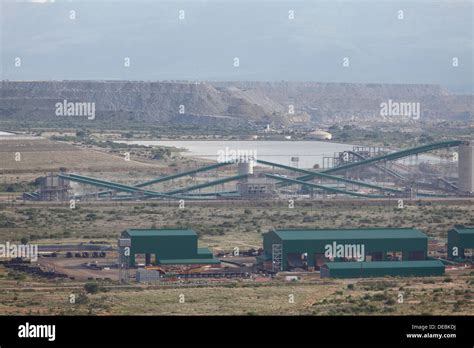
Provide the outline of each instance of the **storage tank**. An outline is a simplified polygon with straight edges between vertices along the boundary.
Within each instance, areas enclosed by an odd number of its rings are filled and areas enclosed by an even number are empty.
[[[461,192],[470,193],[474,192],[474,178],[473,174],[474,170],[474,145],[473,143],[466,145],[460,145],[459,148],[458,164],[459,176],[459,189]]]
[[[248,175],[253,174],[253,168],[254,164],[253,160],[249,159],[248,160],[241,162],[238,163],[238,175]]]
[[[321,130],[317,130],[309,134],[310,137],[315,139],[322,140],[331,140],[332,138],[332,134],[328,132]]]

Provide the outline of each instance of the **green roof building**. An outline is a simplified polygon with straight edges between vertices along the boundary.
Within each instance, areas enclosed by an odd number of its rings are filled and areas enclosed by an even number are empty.
[[[454,228],[448,231],[448,258],[453,259],[459,258],[460,259],[465,259],[465,249],[474,249],[474,227],[467,227],[460,225],[455,225]]]
[[[321,266],[321,277],[324,278],[328,277],[335,278],[364,278],[390,276],[416,276],[440,276],[444,274],[445,270],[444,264],[439,260],[425,260],[423,261],[385,261],[363,262],[330,262]]]
[[[266,269],[270,268],[274,271],[285,271],[294,268],[313,268],[318,269],[325,263],[338,260],[377,261],[382,261],[398,259],[405,261],[425,260],[427,255],[428,239],[426,235],[417,229],[407,228],[361,228],[357,229],[323,229],[273,230],[263,235],[263,242],[264,254],[257,259]]]
[[[145,255],[145,264],[151,264],[151,258],[154,254],[156,264],[168,265],[173,264],[220,264],[219,260],[215,259],[211,251],[207,248],[198,248],[198,237],[195,231],[191,229],[128,229],[122,233],[121,239],[130,239],[130,265],[135,267],[136,261],[136,255]]]

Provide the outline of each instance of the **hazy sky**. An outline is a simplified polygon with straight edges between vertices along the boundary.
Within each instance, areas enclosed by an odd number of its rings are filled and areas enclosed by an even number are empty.
[[[11,80],[90,79],[168,80],[175,79],[210,80],[238,80],[348,82],[427,83],[441,84],[456,92],[474,92],[473,72],[474,18],[472,1],[436,0],[391,1],[387,0],[361,1],[257,1],[242,0],[144,1],[40,1],[19,2],[1,0],[1,38],[2,78]],[[125,57],[130,57],[130,67],[124,67]],[[349,67],[342,66],[344,57],[349,58]],[[453,57],[458,57],[459,67],[453,67]],[[21,58],[21,66],[15,67],[15,57]],[[289,19],[289,10],[294,10],[294,19]],[[70,10],[75,11],[75,19],[70,19]],[[184,11],[185,19],[179,19],[180,10]],[[398,19],[399,10],[403,11],[404,19]],[[236,56],[241,66],[233,66]]]

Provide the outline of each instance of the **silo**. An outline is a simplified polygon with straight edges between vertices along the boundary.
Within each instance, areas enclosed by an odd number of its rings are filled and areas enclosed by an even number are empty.
[[[238,163],[238,175],[249,175],[253,174],[253,168],[254,164],[253,160],[247,159],[249,160],[243,161]]]
[[[474,144],[471,143],[467,145],[460,145],[459,148],[458,164],[459,176],[459,191],[466,193],[474,192],[474,178],[473,174],[474,170]]]

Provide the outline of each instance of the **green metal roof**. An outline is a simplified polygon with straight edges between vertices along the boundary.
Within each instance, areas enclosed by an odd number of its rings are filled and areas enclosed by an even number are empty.
[[[163,259],[165,260],[159,259],[158,263],[163,265],[178,264],[220,264],[220,260],[219,259],[211,258],[204,258],[202,259]]]
[[[457,233],[462,234],[474,234],[474,227],[456,226],[452,229],[455,230]]]
[[[200,254],[212,254],[212,251],[207,247],[200,247],[198,248],[197,249],[197,253]]]
[[[191,229],[129,229],[125,231],[130,237],[136,237],[165,236],[195,236],[197,235],[195,231]]]
[[[444,267],[444,264],[439,260],[425,260],[421,261],[383,261],[361,262],[329,262],[323,265],[329,269],[358,269],[362,268],[366,269],[375,268],[413,268],[436,267]]]
[[[396,238],[427,238],[427,236],[419,230],[410,228],[362,228],[358,229],[329,229],[285,230],[273,230],[282,240],[316,240],[339,239],[378,239],[385,238],[383,239]]]

